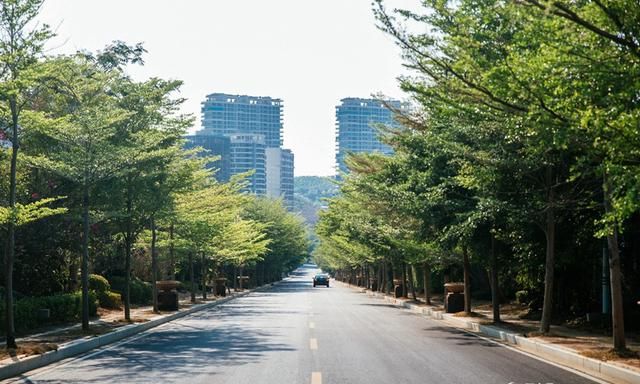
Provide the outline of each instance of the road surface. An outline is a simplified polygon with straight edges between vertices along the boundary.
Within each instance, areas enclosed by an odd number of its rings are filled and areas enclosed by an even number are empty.
[[[513,384],[536,383],[575,384],[596,383],[587,378],[462,331],[443,326],[441,322],[426,319],[389,305],[351,289],[334,284],[330,287],[312,288],[310,276],[317,271],[309,264],[295,271],[291,278],[267,291],[255,292],[222,305],[166,324],[104,349],[25,374],[19,381],[29,383],[149,383],[310,384],[443,383]]]

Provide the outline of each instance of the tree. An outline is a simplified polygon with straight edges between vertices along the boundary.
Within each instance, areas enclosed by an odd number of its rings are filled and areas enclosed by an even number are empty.
[[[111,196],[120,196],[120,199],[109,198],[108,210],[114,214],[117,225],[124,239],[125,259],[124,273],[125,277],[124,308],[124,318],[130,321],[130,298],[129,287],[131,275],[131,254],[135,239],[150,222],[155,230],[156,217],[165,207],[171,204],[171,191],[181,187],[171,183],[169,172],[172,162],[177,161],[182,154],[180,137],[191,120],[180,116],[175,116],[175,112],[182,100],[170,98],[171,94],[179,89],[181,82],[153,79],[138,83],[124,77],[114,88],[119,108],[128,112],[128,117],[119,124],[117,137],[118,145],[131,151],[138,151],[145,156],[128,157],[122,165],[119,178],[110,181],[104,186]],[[157,297],[155,289],[157,270],[153,267],[154,307],[157,307]],[[152,265],[156,266],[155,242],[152,241]],[[133,62],[138,56],[123,58],[119,62]],[[114,48],[98,56],[98,61]]]
[[[637,79],[640,74],[640,59],[638,20],[640,13],[636,3],[628,1],[590,1],[582,3],[546,2],[528,0],[519,5],[533,11],[528,21],[533,25],[542,27],[539,38],[545,43],[534,47],[528,52],[525,73],[544,65],[546,70],[539,83],[548,97],[550,107],[558,111],[572,123],[570,133],[580,137],[590,148],[579,157],[582,167],[575,167],[578,172],[595,172],[602,179],[603,204],[598,237],[606,237],[609,251],[613,336],[614,349],[621,351],[626,349],[623,308],[622,275],[618,235],[624,228],[624,221],[640,210],[637,194],[639,188],[637,150],[640,145],[637,133],[637,123],[640,116],[640,104],[637,98],[637,87],[631,79]],[[536,61],[529,59],[538,56]],[[563,45],[556,45],[561,40]]]
[[[43,52],[43,45],[52,34],[46,25],[33,29],[29,27],[37,15],[42,4],[43,0],[2,0],[0,4],[0,99],[3,105],[1,112],[4,116],[8,115],[7,124],[10,128],[11,150],[11,162],[9,200],[9,208],[12,212],[16,206],[17,170],[18,154],[20,147],[20,135],[21,113],[26,103],[32,96],[34,89],[37,85],[37,78],[43,74],[36,69],[39,55]],[[7,348],[16,348],[13,309],[13,269],[15,254],[15,220],[9,220],[7,224],[8,242],[4,265],[5,273],[6,296],[5,300],[6,308],[6,342]]]
[[[574,208],[588,207],[596,193],[589,189],[595,176],[601,179],[600,193],[604,195],[598,236],[607,236],[610,251],[614,333],[614,348],[624,350],[624,335],[620,263],[617,234],[623,229],[625,220],[638,212],[637,195],[638,186],[636,150],[638,146],[637,124],[638,114],[637,88],[629,79],[638,77],[637,5],[628,2],[590,1],[578,3],[531,1],[502,3],[490,1],[424,2],[428,10],[423,16],[401,10],[396,14],[413,21],[430,25],[429,33],[422,34],[404,33],[395,17],[386,11],[378,0],[377,15],[382,29],[390,33],[402,48],[409,67],[415,69],[420,76],[403,80],[402,87],[413,94],[422,105],[439,104],[462,114],[488,117],[502,128],[502,142],[519,144],[516,152],[530,171],[528,175],[521,173],[515,180],[538,179],[529,189],[536,200],[537,211],[530,218],[542,216],[546,247],[544,306],[541,331],[548,332],[552,310],[557,247],[556,232],[559,223],[572,219]],[[503,228],[492,232],[512,237]],[[434,109],[428,108],[429,118],[434,118]]]
[[[280,278],[281,274],[294,268],[303,260],[308,251],[309,245],[308,234],[301,218],[287,211],[282,204],[281,200],[258,198],[250,199],[242,214],[243,218],[255,222],[261,228],[260,232],[265,233],[265,239],[268,239],[268,248],[263,251],[258,247],[260,259],[254,255],[256,278],[257,284],[274,281]]]
[[[228,229],[237,219],[240,214],[246,196],[239,193],[243,185],[242,180],[235,179],[226,184],[219,183],[212,179],[208,178],[197,184],[189,191],[175,195],[175,234],[179,242],[188,254],[191,279],[192,302],[195,302],[195,285],[193,269],[193,262],[194,256],[201,255],[202,269],[203,298],[206,298],[206,286],[208,274],[207,259],[211,257],[219,257],[215,252],[220,252],[221,248],[220,243],[225,241],[224,236],[229,234]]]
[[[77,55],[53,60],[48,64],[56,68],[56,78],[52,85],[53,91],[49,95],[58,117],[49,121],[42,120],[39,129],[41,134],[49,138],[51,144],[47,153],[32,159],[34,164],[55,173],[79,186],[82,192],[82,210],[83,232],[81,267],[82,293],[82,327],[86,330],[89,326],[88,266],[89,254],[90,216],[92,189],[98,182],[115,176],[126,159],[142,156],[136,151],[117,145],[118,125],[128,117],[128,112],[118,107],[115,99],[110,93],[110,87],[120,79],[119,73],[101,69],[83,57]]]

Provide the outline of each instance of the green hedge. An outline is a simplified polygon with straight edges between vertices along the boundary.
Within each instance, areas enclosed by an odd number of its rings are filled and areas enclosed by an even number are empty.
[[[151,303],[153,294],[151,283],[148,283],[136,278],[132,278],[130,282],[130,300],[131,304],[145,305]],[[121,294],[123,302],[124,301],[125,285],[124,277],[115,276],[110,279],[111,283],[112,291],[116,291]]]
[[[81,319],[81,291],[73,293],[39,297],[24,298],[16,301],[15,306],[14,315],[16,331],[21,332],[27,331],[43,325],[58,323],[74,322]],[[95,293],[90,290],[89,297],[89,310],[90,316],[97,316],[97,298]],[[50,316],[48,319],[38,318],[38,309],[50,309]],[[5,308],[3,304],[0,308],[0,317],[4,325],[5,316],[4,312]]]
[[[107,279],[100,275],[94,274],[89,274],[89,289],[96,291],[97,293],[108,292],[112,289]]]
[[[122,303],[121,294],[119,293],[109,291],[107,292],[101,292],[97,293],[98,300],[101,307],[111,309],[119,309],[122,307]]]
[[[91,274],[89,277],[89,289],[95,291],[97,296],[100,307],[111,309],[120,309],[122,305],[122,301],[120,293],[114,292],[111,291],[111,286],[108,280],[104,277],[100,275],[95,274]]]

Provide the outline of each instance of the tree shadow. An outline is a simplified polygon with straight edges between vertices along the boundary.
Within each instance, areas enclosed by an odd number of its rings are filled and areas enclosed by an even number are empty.
[[[254,363],[263,359],[269,353],[291,352],[299,350],[291,345],[279,341],[282,334],[288,332],[287,328],[276,321],[266,329],[250,324],[256,316],[267,316],[271,317],[290,316],[293,312],[284,307],[280,309],[265,305],[256,307],[255,303],[241,305],[224,304],[223,311],[217,310],[204,311],[160,327],[140,338],[116,346],[92,357],[73,361],[61,371],[44,374],[54,379],[40,379],[36,377],[24,382],[34,383],[159,382],[183,382],[201,375],[214,376],[226,367]]]
[[[470,346],[499,347],[500,345],[490,341],[481,338],[471,333],[455,328],[443,326],[433,326],[428,328],[424,328],[423,331],[427,332],[429,338],[438,339],[453,340],[457,345]]]

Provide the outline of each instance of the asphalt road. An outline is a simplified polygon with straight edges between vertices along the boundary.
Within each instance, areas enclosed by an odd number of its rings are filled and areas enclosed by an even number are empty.
[[[26,374],[20,381],[28,383],[150,383],[310,384],[442,383],[514,384],[535,383],[574,384],[596,383],[584,377],[494,343],[396,308],[351,289],[338,286],[312,288],[311,277],[316,270],[306,265],[294,273],[292,278],[268,291],[253,293],[210,310],[201,312],[161,326],[112,346]]]

